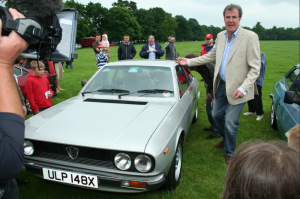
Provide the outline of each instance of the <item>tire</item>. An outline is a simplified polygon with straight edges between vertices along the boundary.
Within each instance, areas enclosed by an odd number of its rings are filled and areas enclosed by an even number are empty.
[[[271,108],[270,117],[270,124],[273,129],[278,129],[277,125],[276,116],[276,115],[274,103],[273,101]]]
[[[193,118],[192,123],[196,123],[198,119],[198,106],[195,113],[195,114]]]
[[[181,173],[183,156],[183,141],[181,136],[178,142],[175,154],[173,158],[172,164],[166,178],[165,187],[164,185],[165,189],[166,189],[171,191],[176,189],[180,182]]]
[[[25,97],[24,96],[24,100],[25,106],[27,110],[27,115],[32,114],[32,110],[29,103],[28,99]]]

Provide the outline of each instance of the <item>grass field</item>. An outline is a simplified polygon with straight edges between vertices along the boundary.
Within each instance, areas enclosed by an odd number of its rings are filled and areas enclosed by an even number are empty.
[[[137,198],[141,198],[145,199],[152,198],[185,198],[210,199],[221,198],[224,184],[224,178],[227,167],[225,163],[225,154],[223,150],[213,148],[221,139],[207,140],[204,138],[210,134],[202,129],[210,126],[206,115],[205,102],[206,97],[203,82],[199,81],[203,78],[198,74],[193,72],[199,82],[201,94],[199,102],[199,115],[198,122],[190,128],[184,147],[182,172],[180,184],[175,191],[170,192],[162,189],[138,194],[120,194],[94,191],[53,183],[36,177],[30,173],[25,171],[21,171],[20,178],[29,179],[30,183],[20,187],[20,199],[47,199],[74,198],[78,199],[89,198],[107,198],[111,199],[118,198],[122,199]],[[265,141],[281,139],[278,131],[272,129],[269,124],[271,101],[269,97],[273,90],[273,85],[287,72],[295,65],[299,63],[299,41],[261,41],[261,51],[266,54],[267,64],[264,85],[262,90],[263,102],[265,117],[262,121],[256,121],[256,116],[240,116],[240,123],[239,132],[237,140],[237,147],[243,142],[261,140]],[[74,69],[64,69],[64,77],[60,79],[60,86],[66,90],[58,94],[59,97],[53,99],[53,105],[61,102],[78,94],[81,88],[81,80],[87,80],[96,72],[96,65],[95,54],[91,48],[76,49],[79,58],[74,61]],[[204,42],[177,42],[177,51],[183,56],[189,53],[194,53],[199,54],[201,50],[201,44]],[[110,54],[111,57],[110,62],[117,60],[117,52],[118,46],[112,46]],[[141,50],[142,44],[135,45],[137,52]],[[243,111],[247,112],[247,104]],[[138,53],[135,58],[140,59]],[[165,44],[161,43],[162,47]]]

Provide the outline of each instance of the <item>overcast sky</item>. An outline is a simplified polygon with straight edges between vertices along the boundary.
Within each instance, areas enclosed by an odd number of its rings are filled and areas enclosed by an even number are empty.
[[[224,26],[224,23],[222,13],[225,6],[231,3],[239,4],[243,10],[243,14],[241,22],[241,26],[247,26],[251,28],[259,21],[266,28],[272,28],[273,26],[289,28],[290,27],[294,28],[299,27],[299,0],[206,0],[208,1],[200,0],[149,0],[151,1],[143,0],[134,0],[137,4],[138,9],[142,8],[147,9],[154,7],[161,7],[167,12],[172,14],[173,16],[178,15],[183,15],[186,19],[193,18],[197,19],[201,26],[202,25],[210,26],[211,25],[220,27]],[[94,0],[76,0],[84,5],[91,1],[95,3],[100,2],[104,8],[111,8],[113,2],[117,2],[117,0],[108,0],[104,1]]]

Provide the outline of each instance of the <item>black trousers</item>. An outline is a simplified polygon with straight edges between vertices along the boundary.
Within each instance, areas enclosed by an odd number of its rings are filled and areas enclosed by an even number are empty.
[[[256,112],[257,115],[262,115],[264,114],[263,110],[262,97],[262,90],[261,92],[262,87],[258,85],[257,86],[257,90],[258,88],[259,95],[254,95],[254,99],[250,100],[246,103],[248,103],[248,111],[251,112]]]

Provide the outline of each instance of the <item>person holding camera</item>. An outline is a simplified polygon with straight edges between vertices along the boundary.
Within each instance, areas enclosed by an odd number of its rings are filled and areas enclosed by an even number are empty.
[[[168,39],[169,41],[165,43],[166,56],[166,60],[174,60],[175,62],[176,58],[176,47],[175,42],[174,44],[176,38],[175,35],[170,35]]]
[[[17,57],[30,45],[13,30],[8,36],[2,36],[2,32],[1,30],[0,34],[1,38],[0,39],[0,198],[3,199],[9,198],[10,199],[18,198],[18,187],[15,178],[21,170],[23,166],[24,154],[24,150],[23,146],[24,142],[24,133],[25,129],[24,122],[24,115],[13,72],[13,64]],[[18,18],[25,18],[22,14],[18,12],[14,9],[10,8],[9,11],[14,21]],[[2,31],[2,23],[0,19],[0,25]]]

